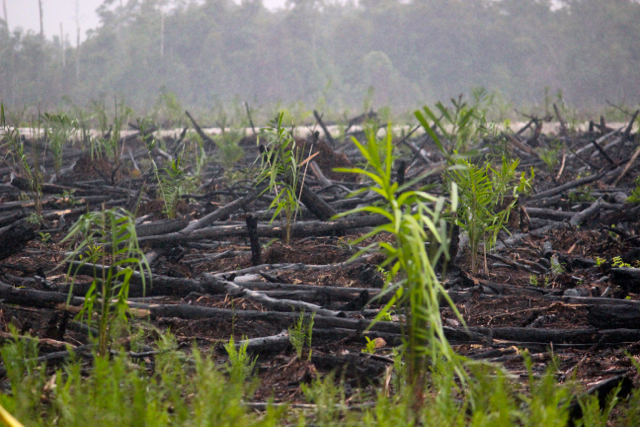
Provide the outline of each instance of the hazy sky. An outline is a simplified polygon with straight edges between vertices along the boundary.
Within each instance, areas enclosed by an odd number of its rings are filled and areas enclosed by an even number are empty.
[[[60,23],[62,23],[65,36],[75,44],[76,36],[76,4],[78,5],[81,36],[84,40],[86,31],[96,27],[99,23],[95,10],[102,4],[104,0],[42,0],[43,6],[43,19],[45,36],[49,39],[60,34]],[[6,2],[7,18],[11,31],[19,26],[26,30],[40,31],[39,20],[38,0],[1,0]],[[264,0],[264,4],[269,8],[282,7],[287,0]],[[4,17],[4,11],[0,9],[0,16]]]

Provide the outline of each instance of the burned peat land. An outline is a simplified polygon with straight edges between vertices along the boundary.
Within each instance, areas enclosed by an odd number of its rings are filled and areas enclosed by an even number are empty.
[[[637,110],[614,124],[601,119],[578,125],[557,109],[548,117],[530,116],[517,125],[487,123],[481,106],[458,103],[417,110],[411,124],[382,123],[374,112],[340,122],[324,119],[320,111],[303,123],[290,123],[282,113],[272,120],[244,117],[234,129],[188,113],[165,123],[118,114],[104,127],[66,114],[44,114],[29,123],[10,123],[8,112],[2,111],[0,186],[0,338],[3,344],[0,371],[1,404],[26,425],[130,425],[352,425],[478,425],[499,418],[506,425],[634,425],[640,415],[640,377],[640,144]]]

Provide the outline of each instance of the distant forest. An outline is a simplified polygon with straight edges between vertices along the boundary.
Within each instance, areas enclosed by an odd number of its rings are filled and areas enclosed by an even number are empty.
[[[75,40],[45,39],[35,32],[9,32],[5,23],[0,20],[0,97],[7,106],[56,107],[66,98],[82,106],[86,101],[122,97],[134,108],[150,108],[162,92],[173,92],[184,105],[196,108],[246,100],[255,105],[298,103],[344,108],[361,106],[365,98],[377,105],[406,109],[453,96],[479,86],[498,92],[504,100],[520,105],[541,104],[546,93],[561,90],[566,100],[575,107],[592,108],[604,105],[605,101],[632,104],[640,103],[640,3],[636,0],[366,0],[341,2],[326,0],[291,0],[286,9],[266,10],[261,0],[210,0],[198,1],[176,0],[106,0],[98,10],[102,22],[78,48]]]

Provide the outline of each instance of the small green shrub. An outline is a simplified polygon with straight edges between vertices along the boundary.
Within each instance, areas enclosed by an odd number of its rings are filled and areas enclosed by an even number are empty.
[[[239,384],[243,384],[247,378],[253,371],[257,358],[252,359],[247,352],[248,341],[246,341],[240,345],[237,346],[232,335],[229,341],[224,347],[228,355],[228,365],[227,369],[233,382]]]
[[[628,267],[632,267],[629,263],[625,263],[620,256],[615,256],[611,261],[613,267],[617,268]]]
[[[172,128],[179,128],[182,126],[183,114],[183,108],[182,104],[175,93],[162,88],[162,92],[157,99],[152,114],[154,121],[169,129]]]
[[[187,142],[185,145],[185,152],[189,151],[187,146],[191,145],[193,154],[191,155],[194,160],[194,176],[201,180],[204,169],[210,159],[207,155],[202,138],[196,132],[192,132],[187,135],[185,139]]]
[[[45,113],[44,115],[47,127],[45,134],[48,141],[50,150],[54,157],[54,165],[56,174],[59,178],[62,161],[64,146],[77,132],[79,125],[77,120],[69,118],[66,114],[51,114]]]
[[[243,158],[244,154],[244,149],[237,144],[243,135],[240,131],[230,132],[225,131],[214,140],[217,147],[216,161],[221,164],[226,168],[231,169],[237,162]]]
[[[183,188],[186,182],[185,180],[186,170],[181,164],[181,158],[178,157],[169,161],[169,165],[163,169],[163,174],[161,175],[156,171],[156,175],[158,179],[161,197],[165,205],[165,212],[169,219],[175,219],[177,215],[177,209],[178,203],[183,192]]]
[[[376,347],[376,343],[375,340],[371,340],[369,337],[365,336],[367,343],[364,349],[361,350],[362,353],[373,354],[375,354]]]
[[[560,160],[559,155],[562,149],[559,143],[554,143],[545,148],[539,149],[538,154],[540,158],[545,164],[547,168],[547,172],[551,174],[555,169],[559,163]]]
[[[40,154],[38,151],[38,144],[32,144],[32,157],[33,165],[30,164],[25,151],[24,141],[20,135],[19,128],[7,126],[6,121],[4,104],[0,101],[0,130],[3,134],[1,141],[0,149],[7,149],[7,155],[12,157],[14,164],[21,167],[32,191],[34,195],[35,216],[31,223],[35,225],[42,223],[42,189],[43,177],[39,167],[40,162],[44,160],[40,158]]]
[[[120,142],[122,129],[129,123],[129,120],[133,113],[132,109],[125,105],[124,101],[118,103],[116,99],[115,103],[113,124],[110,128],[109,137],[100,144],[102,149],[115,165],[120,165],[120,159],[121,147]],[[143,134],[144,134],[145,127],[139,122],[139,127]]]
[[[177,215],[177,207],[181,197],[187,184],[186,167],[182,166],[182,160],[180,156],[171,159],[166,167],[159,169],[153,157],[153,151],[160,142],[151,136],[144,137],[152,169],[158,182],[160,196],[165,206],[165,213],[169,219],[175,219]]]
[[[292,328],[289,328],[289,339],[296,352],[298,359],[302,359],[303,350],[305,345],[309,348],[308,357],[310,361],[312,353],[311,347],[312,345],[312,336],[315,313],[311,314],[308,321],[306,321],[303,312]]]
[[[486,250],[490,250],[495,244],[498,234],[504,227],[508,220],[512,209],[516,206],[518,194],[526,189],[531,180],[527,180],[523,171],[518,182],[516,178],[516,169],[519,163],[517,159],[509,163],[504,157],[502,167],[496,170],[488,163],[478,166],[465,159],[457,159],[452,162],[458,167],[448,171],[448,177],[451,181],[455,182],[460,190],[460,207],[457,211],[459,224],[467,233],[469,237],[471,257],[471,269],[476,274],[478,270],[478,248],[482,241]]]
[[[73,279],[84,264],[93,264],[93,281],[86,295],[83,310],[77,315],[91,323],[97,311],[99,335],[99,355],[107,355],[111,326],[116,318],[126,321],[127,303],[130,280],[135,270],[142,273],[143,288],[146,284],[145,274],[151,272],[143,251],[139,247],[133,218],[129,213],[121,209],[111,209],[98,212],[93,212],[82,215],[61,242],[82,239],[65,261],[80,259],[79,265],[74,268],[74,264],[69,264],[68,277]],[[72,297],[73,281],[68,297]]]
[[[583,186],[579,188],[571,191],[570,190],[568,196],[570,201],[575,203],[578,202],[590,202],[595,200],[595,198],[592,194],[592,188],[587,186]]]
[[[565,273],[565,268],[555,257],[551,257],[551,270],[553,274],[558,275]]]
[[[443,357],[450,362],[460,377],[464,377],[462,370],[457,368],[456,357],[445,336],[439,309],[439,299],[443,297],[460,319],[458,311],[439,281],[434,267],[441,261],[445,267],[448,255],[449,234],[447,222],[451,221],[450,212],[457,210],[457,190],[454,182],[451,191],[451,205],[449,206],[444,196],[437,197],[428,193],[422,189],[414,190],[415,180],[400,186],[393,180],[393,144],[390,131],[380,143],[374,134],[370,134],[364,146],[353,137],[354,143],[368,163],[368,168],[337,169],[335,171],[360,174],[371,181],[370,186],[362,191],[372,191],[385,198],[381,206],[363,206],[337,216],[339,217],[364,212],[385,217],[390,222],[377,227],[356,240],[355,244],[375,236],[386,234],[393,236],[393,241],[389,243],[383,240],[367,247],[357,253],[356,257],[366,251],[375,250],[383,253],[387,259],[380,265],[389,271],[381,295],[392,297],[375,318],[375,322],[380,321],[396,305],[407,311],[407,339],[405,349],[408,366],[408,376],[413,384],[419,384],[426,372],[428,359],[433,360]]]
[[[441,102],[435,103],[435,108],[440,117],[425,105],[422,111],[416,111],[415,115],[427,133],[434,140],[444,155],[450,155],[454,150],[461,153],[467,152],[483,136],[489,133],[494,133],[494,129],[487,121],[485,115],[486,108],[482,105],[487,97],[485,93],[478,92],[474,105],[470,105],[460,97],[456,100],[451,98],[452,108],[448,108]],[[442,135],[444,140],[437,136],[428,124],[428,120],[432,121],[434,125]]]
[[[275,210],[271,223],[282,213],[284,213],[285,231],[285,242],[289,245],[291,237],[291,229],[295,216],[299,209],[299,201],[298,188],[300,184],[300,171],[298,166],[302,156],[302,150],[296,150],[296,141],[288,130],[283,127],[283,121],[284,113],[281,112],[278,116],[264,132],[267,143],[265,152],[260,154],[261,171],[257,182],[268,182],[267,191],[274,193],[274,199],[269,208]]]

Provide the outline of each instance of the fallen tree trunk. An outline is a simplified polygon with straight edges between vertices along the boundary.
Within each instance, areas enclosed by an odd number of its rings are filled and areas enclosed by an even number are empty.
[[[147,310],[153,319],[164,317],[174,317],[184,319],[198,319],[217,318],[229,320],[234,318],[246,321],[260,321],[285,327],[289,327],[302,316],[310,320],[310,313],[267,312],[251,310],[238,310],[222,309],[182,304],[178,305],[159,305],[133,304],[129,306],[143,310]],[[367,334],[375,332],[380,332],[401,335],[403,331],[402,324],[395,322],[386,322],[382,321],[374,323],[369,320],[338,317],[329,317],[316,314],[313,319],[315,328],[339,328],[360,331],[368,330]],[[470,342],[487,342],[487,336],[477,332],[445,327],[445,334],[451,341]]]
[[[634,300],[604,298],[598,297],[584,297],[552,295],[554,291],[537,287],[524,287],[480,281],[480,285],[465,292],[449,290],[448,294],[456,302],[463,302],[474,296],[476,290],[481,291],[481,295],[486,298],[519,295],[572,304],[593,305],[608,305],[640,307],[640,301]],[[377,288],[372,288],[325,286],[320,287],[309,284],[294,284],[248,281],[236,285],[240,288],[249,290],[264,294],[274,299],[295,299],[297,293],[302,293],[302,298],[307,297],[312,300],[319,301],[324,297],[332,301],[351,301],[366,291],[370,298],[374,298],[381,290]],[[226,282],[220,274],[209,274],[207,280],[176,278],[160,275],[145,275],[145,287],[142,286],[143,282],[140,273],[134,272],[131,277],[129,295],[132,299],[138,297],[175,296],[184,297],[192,293],[201,294],[214,293],[219,295],[221,291],[218,286],[211,286],[206,283],[215,283],[214,280],[221,279]],[[101,275],[103,266],[90,264],[85,264],[75,261],[70,263],[79,274],[93,276],[94,268]],[[60,286],[59,290],[67,295],[71,289],[74,296],[84,296],[89,288],[91,283],[75,283],[72,290],[70,285]],[[377,303],[386,303],[389,297],[376,300]],[[258,270],[272,267],[272,265],[260,265]],[[35,279],[20,278],[22,284]],[[614,272],[627,270],[622,268],[610,270]],[[233,291],[232,296],[237,296],[240,291]],[[333,266],[321,266],[330,268]]]
[[[369,215],[324,222],[316,221],[298,222],[293,225],[291,230],[292,236],[315,236],[332,235],[350,229],[377,226],[387,223],[388,219],[382,216]],[[139,245],[159,246],[172,245],[179,243],[195,241],[201,239],[213,239],[234,236],[249,237],[245,224],[237,224],[239,225],[220,226],[204,228],[189,233],[179,232],[164,235],[139,238]],[[284,228],[280,226],[271,226],[259,223],[257,230],[259,237],[279,237],[284,235]]]
[[[545,329],[510,327],[498,327],[494,328],[478,327],[470,327],[471,331],[489,336],[493,339],[497,339],[518,342],[526,342],[571,344],[612,343],[618,343],[635,342],[640,341],[640,329],[627,329],[625,328],[604,330],[592,329]]]
[[[527,198],[527,200],[536,200],[549,197],[554,195],[559,194],[567,190],[587,184],[597,180],[605,176],[607,172],[601,172],[601,173],[592,175],[587,177],[576,180],[543,192],[537,193]]]
[[[131,303],[130,306],[138,309],[147,310],[152,319],[163,317],[175,317],[183,319],[193,319],[219,318],[229,320],[233,318],[240,319],[244,321],[260,321],[278,325],[282,327],[289,327],[302,316],[310,320],[310,313],[281,312],[248,310],[238,310],[224,309],[183,304],[170,305],[164,304],[145,304]],[[370,325],[372,330],[397,334],[401,334],[401,324],[393,322],[379,322],[372,326],[370,320],[359,320],[334,316],[314,315],[314,327],[327,328],[342,328],[356,330],[366,330]]]
[[[287,330],[283,330],[282,332],[274,336],[262,337],[239,341],[235,343],[235,347],[239,348],[245,345],[247,353],[252,354],[260,354],[280,352],[291,347],[291,344],[289,334]]]
[[[52,309],[58,307],[62,304],[66,305],[68,300],[68,296],[62,293],[56,292],[41,291],[29,289],[23,289],[17,288],[0,281],[0,299],[5,303],[31,307],[46,308]],[[70,305],[78,306],[84,304],[84,298],[73,297],[69,301]]]
[[[603,201],[601,197],[594,202],[587,208],[582,211],[577,213],[573,215],[569,222],[573,227],[578,226],[588,221],[597,214],[602,206]]]
[[[640,327],[640,308],[625,310],[628,314],[623,321],[611,326],[626,326],[625,328],[601,329],[543,329],[512,327],[489,328],[485,327],[472,327],[468,330],[445,328],[446,337],[454,341],[467,342],[485,342],[494,339],[528,343],[587,344],[600,342],[606,344],[615,344],[640,341],[640,329],[631,329],[628,325],[637,326],[628,319],[632,319]],[[229,320],[235,318],[247,321],[260,321],[277,325],[287,328],[302,316],[310,319],[311,313],[222,309],[184,304],[151,304],[129,303],[136,316],[151,316],[151,318],[170,317],[189,319],[219,318]],[[0,297],[7,303],[35,307],[65,309],[67,305],[67,295],[60,293],[21,289],[0,282]],[[395,334],[403,334],[402,324],[395,322],[374,322],[367,320],[317,314],[314,318],[314,326],[321,328],[340,328],[358,331],[367,330]],[[595,319],[596,313],[604,313],[608,316],[621,311],[618,305],[615,309],[600,305],[599,310],[594,307],[590,313],[590,319]],[[72,306],[81,306],[85,299],[76,297],[69,300]]]
[[[137,237],[142,237],[154,235],[160,235],[179,231],[189,224],[185,219],[176,219],[174,220],[165,220],[155,221],[147,223],[143,223],[136,226],[136,233]]]
[[[298,187],[298,193],[300,196],[300,200],[305,206],[311,212],[322,221],[328,221],[338,213],[338,212],[308,187],[304,183],[300,183]]]
[[[625,328],[632,329],[640,329],[640,307],[636,306],[625,306],[601,304],[603,305],[595,305],[589,309],[588,322],[596,328],[607,329]]]
[[[640,290],[640,268],[621,267],[619,268],[612,268],[610,272],[611,274],[611,279],[612,283],[619,286],[627,292],[636,293]]]
[[[210,274],[205,274],[200,281],[189,279],[179,279],[156,275],[150,276],[145,274],[145,281],[142,280],[142,276],[138,271],[131,276],[129,293],[130,297],[151,296],[184,296],[195,293],[215,295],[224,294],[236,298],[243,297],[259,303],[270,309],[277,311],[297,311],[316,312],[325,316],[339,316],[339,312],[325,309],[315,304],[289,299],[276,299],[262,293],[257,292]],[[92,264],[85,264],[75,261],[70,263],[77,274],[85,274],[93,276],[95,270],[100,277],[104,266]],[[76,283],[73,287],[74,293],[85,294],[88,290],[90,283],[80,287]],[[65,287],[68,292],[71,287]]]
[[[76,190],[75,191],[76,196],[89,196],[93,193],[85,189],[81,189],[77,188],[47,183],[43,183],[41,186],[41,192],[44,194],[62,194],[66,191]],[[34,191],[31,183],[28,179],[20,177],[15,176],[11,181],[11,185],[23,191]]]
[[[2,228],[0,228],[0,261],[5,259],[21,251],[28,242],[35,238],[35,227],[24,218],[17,221],[12,224]]]
[[[199,281],[191,279],[175,278],[166,276],[156,275],[149,276],[145,273],[144,280],[142,276],[139,272],[135,272],[131,275],[129,297],[158,296],[178,296],[183,297],[193,292],[203,294],[207,292]],[[72,261],[67,265],[70,265],[74,274],[85,275],[92,277],[95,271],[102,278],[102,270],[104,267],[100,265],[87,263],[83,264],[78,261]],[[91,284],[89,283],[75,283],[73,286],[67,285],[60,287],[61,291],[66,293],[72,291],[74,295],[85,295]]]
[[[222,279],[211,274],[205,274],[203,277],[203,286],[209,294],[224,294],[236,297],[243,297],[259,303],[268,308],[279,312],[296,311],[314,312],[324,316],[339,316],[341,313],[323,308],[314,304],[288,299],[275,299],[263,294],[242,287],[234,283]]]
[[[190,233],[196,230],[209,226],[219,220],[228,216],[239,209],[247,205],[257,198],[262,193],[266,187],[264,186],[260,186],[245,196],[219,208],[198,220],[193,222],[183,229],[181,233]]]
[[[575,212],[571,212],[561,211],[552,209],[529,207],[525,207],[526,213],[530,216],[544,219],[548,219],[556,221],[562,221],[571,219],[575,214]]]

